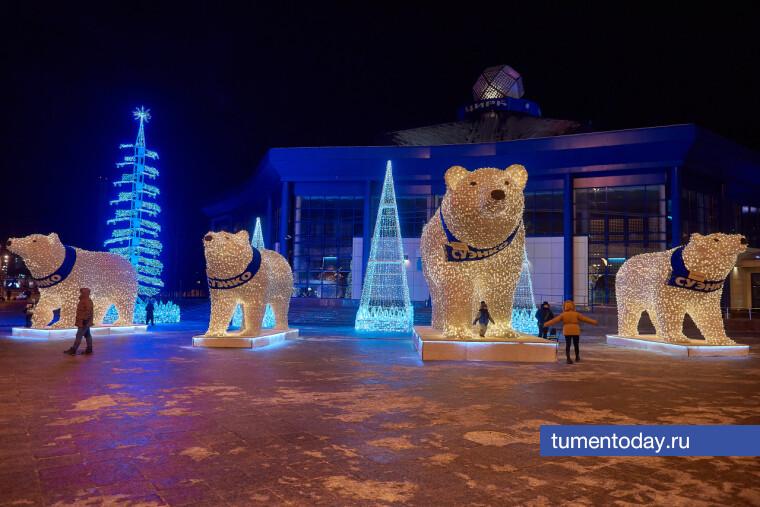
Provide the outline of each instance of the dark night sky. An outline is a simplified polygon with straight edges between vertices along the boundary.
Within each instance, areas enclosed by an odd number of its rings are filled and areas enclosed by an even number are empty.
[[[115,177],[119,142],[132,142],[136,131],[130,112],[143,103],[154,115],[147,132],[148,146],[159,152],[169,284],[203,267],[199,239],[208,226],[199,208],[247,179],[268,147],[279,146],[372,144],[382,132],[454,120],[456,109],[470,98],[470,87],[482,68],[506,62],[523,74],[527,98],[538,101],[546,116],[591,122],[596,130],[694,122],[756,149],[760,144],[755,128],[760,112],[756,13],[727,4],[702,10],[664,12],[664,2],[613,9],[606,3],[568,2],[566,6],[533,2],[530,10],[503,2],[497,10],[484,4],[460,3],[457,10],[423,5],[357,10],[359,2],[332,7],[320,1],[275,8],[271,2],[240,8],[221,2],[162,3],[133,1],[93,9],[71,5],[5,8],[2,40],[4,119],[5,125],[0,238],[57,231],[66,243],[98,250],[104,237],[104,197],[98,194],[98,176]]]

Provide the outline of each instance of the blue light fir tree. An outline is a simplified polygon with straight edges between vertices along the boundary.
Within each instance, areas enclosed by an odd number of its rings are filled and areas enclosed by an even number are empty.
[[[392,173],[392,163],[388,161],[370,252],[360,303],[355,322],[355,329],[363,331],[388,331],[409,332],[413,325],[413,309],[410,299],[406,275],[406,268]]]
[[[261,222],[259,217],[257,216],[253,233],[251,236],[251,244],[253,248],[265,249]],[[271,305],[267,304],[265,308],[265,313],[262,322],[262,328],[273,328],[275,325],[275,315]],[[243,313],[241,305],[237,305],[233,314],[231,325],[234,328],[238,328],[242,327],[243,321]]]
[[[531,265],[525,250],[524,251],[523,262],[519,280],[515,292],[513,301],[512,318],[512,328],[518,331],[526,334],[535,335],[538,333],[538,327],[535,315],[537,309],[535,304],[531,274]]]
[[[112,184],[118,189],[117,198],[109,202],[115,209],[114,217],[106,221],[113,229],[111,235],[103,244],[110,252],[115,253],[129,260],[136,270],[138,282],[138,300],[135,311],[135,322],[145,322],[145,306],[149,298],[158,294],[164,285],[161,276],[163,265],[160,259],[163,246],[159,238],[161,227],[157,220],[162,208],[156,203],[161,190],[153,184],[160,174],[157,168],[148,164],[159,159],[158,153],[147,148],[145,141],[145,126],[151,118],[150,110],[140,107],[133,112],[134,117],[139,123],[137,136],[134,144],[122,144],[118,147],[129,152],[115,166],[128,169]],[[179,307],[171,302],[160,302],[155,305],[154,313],[156,322],[178,322],[180,318]]]

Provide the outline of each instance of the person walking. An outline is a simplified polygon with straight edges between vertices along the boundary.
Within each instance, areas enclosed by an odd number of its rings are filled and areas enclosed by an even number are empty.
[[[70,355],[76,355],[78,347],[81,343],[83,336],[86,340],[87,347],[83,354],[93,354],[92,341],[92,337],[90,332],[90,328],[93,324],[94,312],[94,307],[92,299],[90,297],[90,288],[80,288],[80,296],[76,311],[75,322],[77,329],[75,341],[71,347],[63,352]]]
[[[155,307],[153,298],[150,298],[146,306],[146,325],[155,325],[154,318],[154,309]]]
[[[25,309],[25,328],[32,328],[32,323],[34,311],[35,303],[31,300],[27,302]]]
[[[540,307],[537,311],[535,315],[537,321],[538,327],[538,337],[547,338],[549,328],[544,324],[548,321],[555,317],[552,311],[548,302],[544,301]]]
[[[573,300],[565,300],[563,307],[563,313],[543,323],[545,327],[550,327],[561,322],[563,323],[563,334],[565,334],[567,363],[573,364],[570,355],[571,342],[574,346],[576,363],[580,361],[579,348],[579,339],[581,332],[580,321],[597,326],[597,321],[583,315],[577,311]]]
[[[485,301],[481,301],[478,316],[477,315],[473,322],[473,325],[477,323],[479,324],[479,333],[480,337],[484,337],[488,326],[488,322],[496,324],[489,313],[487,305]]]

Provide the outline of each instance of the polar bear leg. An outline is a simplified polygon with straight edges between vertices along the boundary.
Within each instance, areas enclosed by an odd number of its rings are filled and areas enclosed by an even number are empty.
[[[52,302],[43,296],[34,308],[34,312],[32,318],[32,328],[40,329],[45,327],[53,320],[53,311],[58,305]]]
[[[697,327],[704,337],[707,343],[716,344],[734,344],[735,342],[726,335],[721,311],[718,301],[714,302],[710,301],[709,304],[694,311],[688,312]]]
[[[105,302],[96,300],[94,305],[93,316],[93,326],[99,326],[103,324],[103,321],[108,309],[110,308],[111,304],[110,302]]]
[[[115,304],[116,309],[118,316],[117,321],[114,322],[114,325],[131,325],[134,321],[135,299],[130,299],[120,304]]]
[[[243,303],[243,313],[244,317],[242,330],[239,334],[243,336],[258,336],[261,331],[261,327],[266,305],[262,303],[247,303]]]
[[[505,338],[515,338],[519,336],[518,332],[511,328],[511,324],[513,300],[514,287],[511,288],[502,286],[488,285],[484,288],[481,288],[481,296],[478,300],[478,309],[480,300],[486,301],[488,306],[489,312],[495,323],[489,324],[486,336],[500,337]]]
[[[620,336],[633,337],[638,336],[638,327],[642,314],[645,309],[643,305],[640,305],[632,301],[622,301],[618,298],[618,333]]]
[[[459,286],[454,290],[445,291],[439,295],[437,306],[434,302],[434,308],[438,307],[439,316],[443,323],[442,328],[443,335],[450,338],[462,338],[471,336],[472,332],[472,323],[474,316],[472,313],[472,304],[473,292],[471,284],[470,287],[463,286]]]
[[[238,301],[232,297],[225,295],[220,297],[214,293],[217,291],[211,291],[211,307],[209,327],[204,336],[225,336]]]
[[[668,342],[676,343],[688,340],[683,333],[683,326],[685,314],[685,308],[676,308],[668,307],[667,312],[660,304],[658,309],[655,309],[653,322],[658,336]]]
[[[275,315],[275,329],[288,329],[288,316],[290,300],[290,296],[289,293],[282,296],[275,296],[269,303],[273,310]]]
[[[72,327],[76,326],[76,310],[77,304],[68,304],[64,302],[60,309],[60,317],[58,321],[51,327],[58,328]],[[78,297],[77,300],[78,303]]]

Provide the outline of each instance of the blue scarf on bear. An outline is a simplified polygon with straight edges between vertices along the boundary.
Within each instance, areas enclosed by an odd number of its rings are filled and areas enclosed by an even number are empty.
[[[667,285],[699,292],[708,293],[722,289],[725,280],[706,280],[704,275],[700,273],[689,271],[685,264],[683,257],[684,245],[675,249],[671,255],[671,275],[667,281]]]
[[[478,248],[459,241],[449,229],[445,221],[441,209],[439,209],[439,214],[442,226],[448,242],[444,247],[448,262],[460,262],[481,260],[492,256],[507,248],[512,242],[516,236],[522,224],[521,220],[504,241],[492,247],[486,248]]]
[[[46,276],[39,278],[31,277],[39,288],[49,288],[58,284],[65,280],[70,274],[73,269],[77,256],[75,248],[68,246],[64,246],[65,252],[64,259],[60,267],[52,273]]]
[[[255,276],[261,267],[262,257],[258,248],[252,248],[252,259],[243,272],[235,276],[224,279],[211,277],[207,273],[207,282],[210,289],[226,290],[235,288],[245,284]]]

